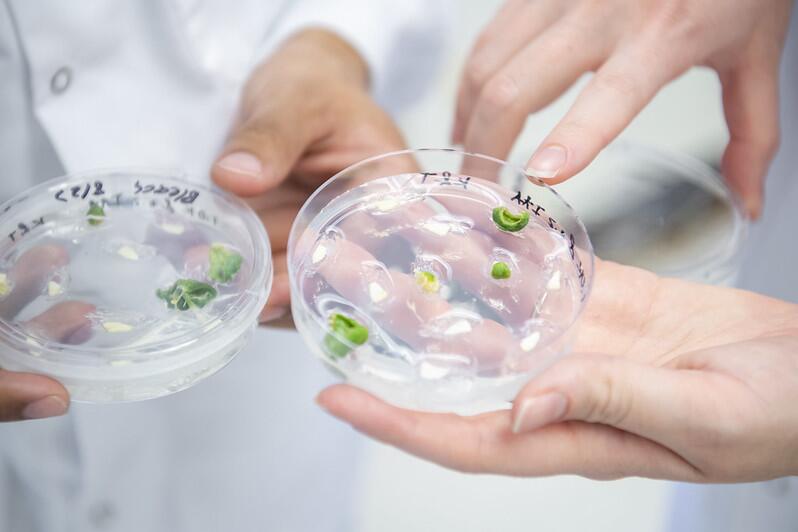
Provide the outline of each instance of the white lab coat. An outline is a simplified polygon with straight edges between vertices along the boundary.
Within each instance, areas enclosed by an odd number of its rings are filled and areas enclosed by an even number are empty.
[[[203,180],[228,131],[240,88],[252,67],[292,31],[310,25],[336,30],[360,51],[370,66],[376,98],[388,106],[412,99],[429,76],[440,51],[439,32],[441,2],[346,0],[156,0],[0,0],[0,196],[4,199],[40,181],[63,173],[102,167],[137,166],[182,168]],[[75,404],[65,418],[0,425],[0,532],[56,532],[102,530],[139,532],[178,531],[351,531],[351,498],[357,441],[349,428],[325,416],[311,400],[331,378],[308,353],[295,333],[259,331],[248,348],[220,373],[189,390],[166,398],[131,404],[96,406]]]
[[[794,13],[783,62],[781,100],[782,145],[768,176],[764,214],[761,220],[753,226],[745,247],[740,277],[739,286],[798,304],[798,284],[795,273],[798,262],[798,248],[795,233],[798,222],[798,13]],[[679,485],[675,492],[670,530],[674,532],[798,532],[798,477],[789,477],[766,482],[717,486],[691,485]]]

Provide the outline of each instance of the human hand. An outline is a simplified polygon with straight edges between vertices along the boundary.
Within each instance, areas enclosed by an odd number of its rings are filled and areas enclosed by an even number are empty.
[[[67,411],[69,403],[68,391],[59,383],[49,377],[28,373],[14,372],[0,369],[0,422],[42,418],[62,415]],[[53,245],[36,246],[22,254],[8,274],[12,289],[0,302],[0,317],[6,320],[13,320],[26,305],[41,294],[53,272],[66,264],[69,259],[66,249]],[[90,323],[85,316],[95,309],[90,305],[77,301],[65,301],[54,305],[25,324],[26,329],[33,330],[43,337],[67,344],[78,344],[86,340],[90,334]]]
[[[467,63],[459,93],[453,139],[471,151],[506,158],[528,115],[548,105],[587,71],[597,71],[565,116],[542,143],[528,163],[529,173],[558,182],[568,179],[588,165],[608,143],[620,133],[663,86],[695,65],[711,66],[718,74],[723,87],[723,104],[730,137],[721,167],[730,186],[741,196],[749,214],[755,217],[761,212],[763,180],[778,144],[778,81],[780,57],[789,21],[792,0],[538,0],[509,0],[478,38]]]
[[[400,134],[390,118],[368,95],[366,66],[356,52],[335,35],[321,30],[309,30],[297,34],[291,38],[253,73],[243,93],[240,112],[229,139],[212,170],[213,179],[221,187],[241,196],[248,197],[269,232],[272,246],[275,274],[270,298],[261,315],[261,322],[278,320],[288,313],[289,293],[286,254],[288,234],[295,216],[306,199],[324,181],[346,166],[370,156],[402,148],[404,144]]]
[[[606,262],[598,262],[593,293],[581,321],[575,352],[571,355],[534,378],[517,397],[512,409],[470,417],[409,411],[390,406],[365,392],[343,384],[324,390],[317,399],[321,406],[366,434],[421,457],[458,470],[524,476],[575,474],[602,479],[636,476],[703,482],[753,481],[798,473],[798,350],[798,306],[737,290],[704,286],[676,280],[661,279],[645,271]]]

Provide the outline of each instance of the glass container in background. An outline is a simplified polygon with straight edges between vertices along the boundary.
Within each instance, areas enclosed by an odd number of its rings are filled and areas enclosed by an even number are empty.
[[[738,272],[741,246],[747,233],[748,223],[740,202],[717,171],[707,164],[688,155],[662,151],[629,141],[618,141],[603,151],[591,165],[572,179],[555,187],[571,204],[584,222],[598,257],[651,270],[659,275],[718,285],[733,286]]]

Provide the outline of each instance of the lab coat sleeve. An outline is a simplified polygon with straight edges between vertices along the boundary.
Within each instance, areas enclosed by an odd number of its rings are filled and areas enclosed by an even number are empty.
[[[377,101],[394,111],[417,98],[436,73],[450,40],[450,17],[453,7],[449,0],[413,0],[391,1],[359,0],[298,0],[288,6],[278,25],[270,31],[256,53],[255,61],[263,60],[288,36],[300,30],[313,27],[327,29],[339,35],[359,52],[369,67],[372,93]]]

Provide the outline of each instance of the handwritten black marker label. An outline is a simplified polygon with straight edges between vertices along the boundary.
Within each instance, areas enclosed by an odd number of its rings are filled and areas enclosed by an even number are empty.
[[[92,198],[105,195],[104,185],[102,181],[97,180],[92,182],[87,182],[83,184],[75,185],[58,190],[54,196],[55,199],[62,202],[68,202],[72,200],[85,200],[90,197]]]
[[[426,184],[428,179],[432,177],[436,178],[432,181],[441,186],[461,186],[464,190],[468,188],[471,178],[467,176],[458,176],[453,178],[452,173],[445,171],[440,173],[436,172],[422,172],[420,175],[422,176],[421,181],[422,184]]]
[[[515,203],[539,217],[545,220],[545,224],[551,229],[557,232],[567,240],[569,244],[569,254],[572,262],[576,269],[582,295],[583,302],[587,295],[584,290],[587,281],[581,257],[576,253],[575,238],[574,234],[567,232],[552,216],[544,215],[545,208],[533,202],[531,196],[522,197],[521,191],[517,191],[515,195],[510,198],[510,201]]]
[[[8,234],[8,238],[13,242],[15,242],[26,235],[31,231],[37,227],[43,225],[45,222],[44,215],[27,223],[19,222],[15,230]]]
[[[146,195],[150,194],[163,197],[168,198],[172,201],[187,204],[192,204],[198,198],[199,194],[198,190],[173,186],[169,186],[161,184],[143,184],[139,181],[134,182],[134,194],[139,195]]]
[[[209,213],[203,209],[196,209],[193,207],[186,207],[183,212],[187,215],[198,219],[203,222],[209,222],[214,226],[218,225],[218,219],[216,215]]]

